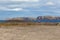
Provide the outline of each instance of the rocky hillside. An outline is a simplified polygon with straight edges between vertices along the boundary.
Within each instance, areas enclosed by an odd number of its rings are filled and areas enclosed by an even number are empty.
[[[38,16],[37,18],[27,17],[19,17],[7,19],[6,22],[60,22],[60,17],[48,16]]]
[[[54,20],[52,19],[56,20],[60,20],[60,17],[48,16],[38,16],[37,19],[42,20],[43,19],[45,19]]]
[[[18,17],[16,18],[11,18],[6,21],[9,22],[34,22],[32,21],[36,20],[36,18],[26,17]]]

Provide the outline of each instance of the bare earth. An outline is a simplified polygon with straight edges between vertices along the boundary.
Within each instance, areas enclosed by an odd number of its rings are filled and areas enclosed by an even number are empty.
[[[16,27],[18,26],[14,27],[13,26],[11,27],[0,27],[0,40],[60,40],[60,26],[28,26],[24,27],[20,26],[22,27]]]

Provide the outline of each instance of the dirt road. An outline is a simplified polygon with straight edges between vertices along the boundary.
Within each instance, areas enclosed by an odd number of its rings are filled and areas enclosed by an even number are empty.
[[[0,27],[0,40],[60,40],[60,26],[33,26],[21,27],[15,27],[11,26],[13,27]]]

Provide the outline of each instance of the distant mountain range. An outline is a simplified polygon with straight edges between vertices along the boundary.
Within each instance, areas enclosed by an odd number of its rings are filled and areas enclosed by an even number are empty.
[[[0,22],[60,22],[60,17],[48,16],[38,16],[37,18],[27,17],[20,17],[12,18],[4,20],[0,20]]]
[[[60,22],[60,17],[48,16],[39,16],[38,18],[37,16],[37,21],[40,22]]]

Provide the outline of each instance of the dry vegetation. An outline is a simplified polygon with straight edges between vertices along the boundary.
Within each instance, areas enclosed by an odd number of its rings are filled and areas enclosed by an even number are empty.
[[[39,23],[35,22],[37,23],[33,22],[7,22],[5,23],[0,23],[0,26],[24,26],[35,25],[60,25],[59,23]]]

